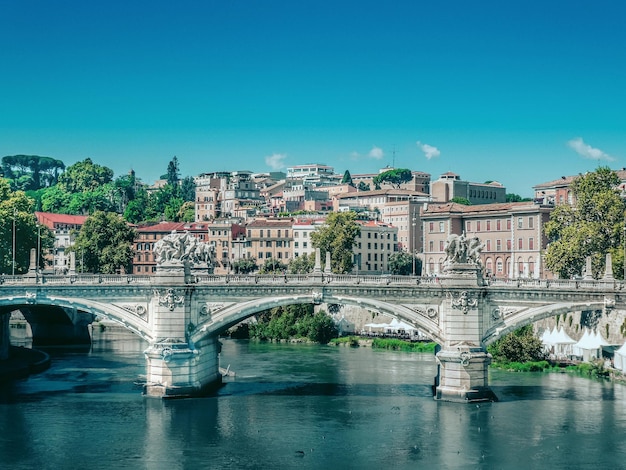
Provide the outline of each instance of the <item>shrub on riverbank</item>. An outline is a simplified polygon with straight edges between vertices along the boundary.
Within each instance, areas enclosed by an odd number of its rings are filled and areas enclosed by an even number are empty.
[[[434,352],[435,346],[436,344],[432,342],[410,342],[398,339],[388,338],[374,338],[372,344],[372,348],[396,350],[415,352]]]
[[[500,369],[509,371],[522,372],[538,372],[545,371],[549,370],[553,368],[548,361],[543,360],[543,361],[514,362],[502,361],[496,361],[491,364],[492,368]]]
[[[256,323],[249,324],[249,334],[250,338],[275,341],[296,338],[307,338],[312,341],[327,344],[332,338],[336,338],[338,331],[331,317],[323,310],[313,314],[313,305],[291,305],[284,307],[278,307],[264,312],[259,315]]]

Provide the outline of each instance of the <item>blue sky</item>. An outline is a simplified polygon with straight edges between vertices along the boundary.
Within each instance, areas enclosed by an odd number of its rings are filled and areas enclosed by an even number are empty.
[[[626,1],[399,1],[183,1],[148,1],[0,0],[0,155],[37,154],[61,159],[68,165],[87,157],[112,168],[117,176],[133,169],[148,184],[166,172],[168,162],[176,154],[183,176],[218,170],[267,171],[305,163],[322,163],[334,166],[337,172],[370,173],[388,165],[429,172],[433,179],[450,170],[471,181],[498,180],[514,193],[530,197],[532,185],[604,166],[626,168]]]

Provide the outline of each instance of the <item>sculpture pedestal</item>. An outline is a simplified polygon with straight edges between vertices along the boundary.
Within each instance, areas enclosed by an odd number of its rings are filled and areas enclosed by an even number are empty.
[[[497,397],[488,386],[488,366],[491,362],[491,356],[483,348],[458,348],[454,350],[442,350],[435,356],[440,366],[438,384],[435,389],[435,399],[444,401],[457,402],[470,402],[497,401]]]

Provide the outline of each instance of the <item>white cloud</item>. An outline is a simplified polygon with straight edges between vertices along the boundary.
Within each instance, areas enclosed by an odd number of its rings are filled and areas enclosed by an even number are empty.
[[[596,160],[604,160],[611,161],[615,160],[615,159],[601,150],[596,148],[594,148],[584,142],[582,138],[578,137],[567,142],[568,146],[574,150],[578,154],[585,158]]]
[[[271,169],[275,170],[279,170],[285,167],[283,162],[287,156],[286,154],[279,154],[275,153],[265,157],[265,162]]]
[[[352,160],[358,160],[360,158],[360,154],[356,151],[352,151],[354,152],[351,152],[350,156]]]
[[[384,153],[382,149],[374,145],[370,151],[368,155],[371,158],[378,159],[382,159],[384,155]]]
[[[426,144],[424,144],[417,140],[416,144],[421,151],[423,152],[425,157],[429,160],[436,157],[439,157],[441,152],[436,147]]]

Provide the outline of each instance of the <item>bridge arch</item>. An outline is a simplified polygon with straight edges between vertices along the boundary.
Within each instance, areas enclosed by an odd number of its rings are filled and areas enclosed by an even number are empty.
[[[92,314],[112,321],[122,326],[149,342],[153,341],[148,324],[133,314],[120,307],[114,305],[81,298],[59,297],[33,297],[26,295],[20,296],[0,297],[0,308],[6,307],[14,309],[18,309],[21,307],[44,306],[53,306],[71,309],[75,309],[81,312]]]
[[[262,311],[277,307],[299,304],[322,303],[352,305],[379,312],[386,315],[406,322],[420,329],[434,341],[439,343],[443,342],[437,323],[419,315],[407,307],[401,305],[393,304],[373,299],[368,299],[346,296],[325,295],[318,301],[312,303],[312,295],[294,295],[279,297],[256,299],[231,305],[217,312],[208,320],[198,325],[190,336],[190,341],[197,344],[207,337],[217,335],[246,319]]]
[[[544,319],[571,312],[586,310],[601,310],[606,307],[604,302],[564,302],[539,306],[521,310],[508,316],[503,322],[497,324],[486,332],[484,339],[485,345],[488,345],[508,334],[522,327]]]

